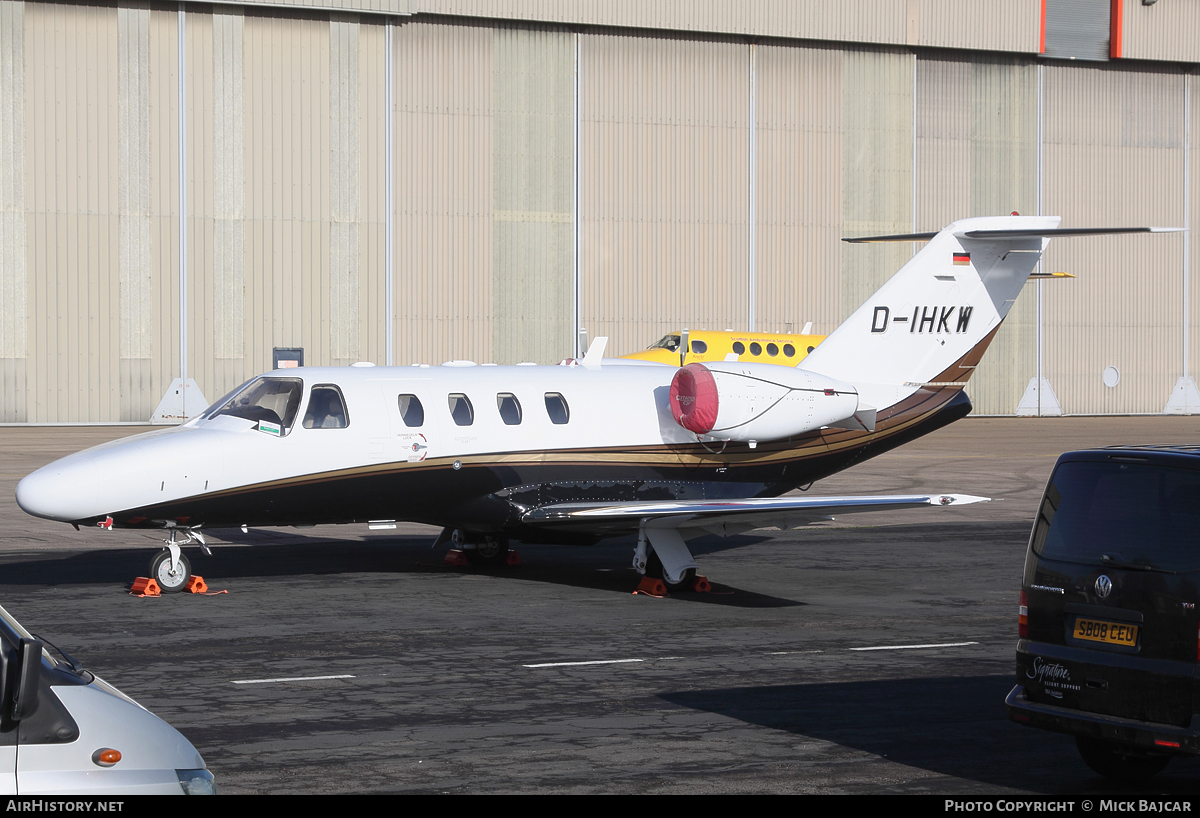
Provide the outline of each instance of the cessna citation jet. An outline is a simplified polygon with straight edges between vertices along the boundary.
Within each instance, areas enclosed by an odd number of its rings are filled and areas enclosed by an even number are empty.
[[[602,357],[604,342],[598,338],[584,358],[567,366],[481,366],[459,361],[440,366],[307,368],[273,371],[244,384],[184,425],[111,442],[56,461],[24,478],[17,487],[17,503],[32,515],[79,525],[162,529],[170,540],[152,561],[152,575],[166,592],[181,590],[191,574],[180,546],[196,541],[207,553],[203,530],[230,527],[409,521],[439,525],[475,565],[503,561],[510,537],[527,542],[590,543],[611,535],[638,533],[634,567],[679,588],[694,582],[696,567],[685,538],[705,532],[723,535],[769,526],[794,527],[839,514],[904,507],[961,505],[986,498],[949,494],[832,497],[780,496],[964,417],[972,406],[962,390],[1053,236],[1157,231],[1169,228],[1059,230],[1059,217],[1012,217],[962,219],[936,233],[861,238],[929,243],[796,367],[731,360],[675,366]]]

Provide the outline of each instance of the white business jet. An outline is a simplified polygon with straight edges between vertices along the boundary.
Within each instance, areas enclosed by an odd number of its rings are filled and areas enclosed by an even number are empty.
[[[946,493],[887,496],[780,496],[964,417],[972,408],[963,388],[1053,236],[1160,231],[1166,228],[1060,230],[1058,217],[1009,217],[959,220],[939,232],[849,240],[928,241],[924,248],[796,367],[733,361],[668,365],[606,358],[599,338],[583,359],[565,366],[482,366],[456,361],[441,366],[305,368],[273,371],[243,384],[185,425],[112,442],[63,458],[22,479],[16,501],[29,514],[77,525],[163,529],[170,539],[152,561],[151,574],[165,591],[182,590],[191,571],[179,547],[195,541],[207,551],[202,530],[231,527],[410,521],[439,525],[475,565],[504,561],[510,537],[526,542],[589,543],[614,534],[639,533],[634,566],[676,588],[690,586],[698,568],[684,541],[699,533],[729,534],[767,526],[792,527],[847,513],[921,506],[956,506],[986,499]]]

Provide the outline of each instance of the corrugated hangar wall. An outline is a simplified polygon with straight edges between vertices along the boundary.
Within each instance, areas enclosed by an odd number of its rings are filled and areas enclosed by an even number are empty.
[[[1050,63],[1004,53],[737,37],[442,17],[388,18],[367,14],[203,5],[185,14],[144,3],[81,6],[0,0],[0,422],[144,422],[183,366],[210,400],[271,365],[271,347],[304,347],[308,364],[455,360],[554,362],[575,353],[576,329],[610,337],[609,354],[635,351],[672,328],[743,328],[830,331],[915,251],[911,244],[846,246],[841,235],[931,230],[964,216],[1053,211],[1073,226],[1196,222],[1185,202],[1185,167],[1197,106],[1195,82],[1171,64]],[[1066,413],[1161,411],[1177,380],[1200,359],[1200,295],[1185,287],[1185,236],[1055,240],[1045,264],[1080,276],[1029,286],[970,384],[976,412],[1012,414],[1032,377],[1046,376]],[[908,39],[957,45],[954,30],[911,26]],[[1100,374],[1109,365],[1120,371],[1119,384],[1105,387]]]

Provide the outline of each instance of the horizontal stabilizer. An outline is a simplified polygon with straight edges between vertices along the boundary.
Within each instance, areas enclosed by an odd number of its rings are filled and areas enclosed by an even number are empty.
[[[850,243],[893,242],[928,241],[937,235],[936,230],[935,232],[904,234],[854,237],[844,237],[842,241]]]
[[[1081,236],[1090,236],[1122,234],[1185,232],[1187,228],[1161,227],[1126,227],[1124,228],[1071,228],[1057,229],[970,230],[955,234],[956,236],[977,239],[1047,238]]]
[[[1126,227],[1124,228],[1098,228],[970,230],[954,234],[960,238],[983,239],[1042,238],[1120,234],[1182,232],[1187,228],[1161,227]],[[929,241],[937,235],[937,231],[933,232],[843,238],[843,242],[854,243]]]

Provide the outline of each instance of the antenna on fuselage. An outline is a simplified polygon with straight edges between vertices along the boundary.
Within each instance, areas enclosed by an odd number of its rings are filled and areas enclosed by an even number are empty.
[[[597,336],[592,342],[583,358],[579,363],[584,366],[599,366],[601,365],[608,338],[607,336]]]

